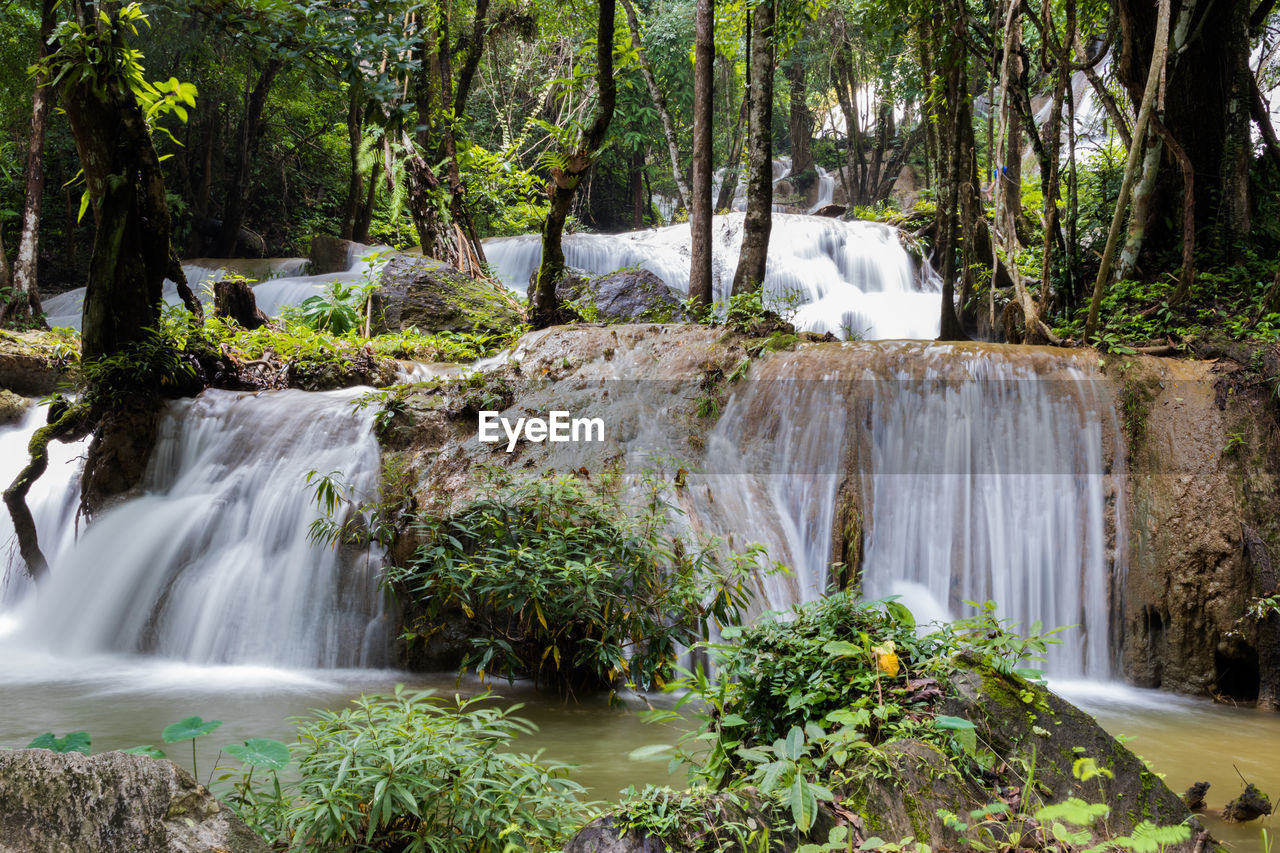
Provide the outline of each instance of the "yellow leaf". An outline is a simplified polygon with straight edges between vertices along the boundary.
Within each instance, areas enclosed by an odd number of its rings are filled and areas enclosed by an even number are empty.
[[[898,657],[893,651],[885,653],[877,653],[876,658],[877,666],[879,670],[885,673],[890,677],[896,677],[899,671],[899,662]]]
[[[474,611],[465,603],[461,603],[461,607],[468,618],[475,618]]]

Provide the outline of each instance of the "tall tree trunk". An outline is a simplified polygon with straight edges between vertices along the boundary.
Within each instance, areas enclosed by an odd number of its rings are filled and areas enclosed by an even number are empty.
[[[695,15],[693,159],[690,218],[691,240],[691,258],[689,296],[702,306],[710,306],[713,300],[712,263],[712,158],[714,94],[713,89],[713,70],[715,54],[713,0],[697,0]]]
[[[941,274],[943,286],[939,340],[966,340],[955,310],[955,284],[967,265],[958,256],[967,250],[961,234],[962,194],[966,176],[965,163],[972,158],[972,150],[966,150],[964,128],[966,124],[972,137],[972,122],[965,119],[968,115],[967,57],[963,38],[966,25],[963,10],[957,0],[951,0],[946,11],[947,21],[932,19],[928,28],[936,35],[946,33],[940,46],[937,73],[941,74],[944,96],[934,109],[940,109],[938,129],[942,199],[938,212],[939,220],[937,250],[941,257]]]
[[[732,287],[734,295],[762,289],[767,267],[767,259],[772,223],[773,188],[772,159],[772,114],[774,59],[774,0],[763,0],[751,13],[750,93],[748,151],[749,160],[747,209],[743,226],[742,245]]]
[[[353,230],[352,240],[359,243],[368,243],[372,217],[376,206],[378,186],[380,178],[381,162],[375,162],[371,168],[366,195],[360,206]]]
[[[1153,115],[1151,119],[1152,128],[1160,138],[1178,163],[1183,175],[1183,230],[1182,265],[1177,289],[1169,301],[1169,305],[1177,305],[1189,296],[1195,277],[1194,259],[1196,243],[1196,196],[1194,167],[1185,151],[1164,125],[1159,116]]]
[[[246,93],[244,113],[238,134],[235,170],[227,190],[227,197],[222,223],[217,242],[217,255],[223,257],[234,256],[251,191],[250,175],[253,159],[257,152],[262,130],[262,114],[273,83],[284,66],[283,60],[273,58],[268,60],[259,74],[253,89]]]
[[[578,150],[568,157],[564,169],[553,167],[549,186],[550,210],[544,224],[542,236],[542,256],[531,301],[531,325],[536,329],[545,328],[560,321],[560,309],[555,290],[565,265],[562,243],[564,223],[572,207],[573,197],[583,177],[588,171],[605,140],[616,103],[617,91],[613,73],[613,38],[616,9],[615,0],[598,0],[596,77],[598,92],[598,102],[593,122],[581,140]]]
[[[7,321],[19,318],[28,321],[39,317],[42,311],[38,291],[38,266],[40,219],[44,188],[43,157],[50,101],[53,95],[45,74],[37,73],[35,80],[25,176],[25,192],[20,234],[11,282],[12,296],[0,316]],[[43,0],[37,57],[40,62],[48,56],[48,42],[56,22],[56,0]]]
[[[1000,196],[1004,221],[1012,223],[1015,229],[1007,235],[1011,247],[1015,252],[1019,245],[1016,228],[1022,217],[1021,189],[1023,130],[1019,111],[1005,106],[1009,96],[1008,80],[1001,92],[1002,111],[1007,125],[1003,162],[999,164],[1000,174],[993,177],[1001,188]],[[1022,58],[1023,30],[1018,1],[1014,0],[1010,5],[1011,18],[1007,22],[1008,31],[1005,35],[1005,51],[1007,58],[1009,79],[1021,81],[1026,71]],[[1036,133],[1035,128],[1031,127],[1029,132]]]
[[[798,176],[810,171],[814,166],[811,143],[813,121],[812,114],[807,105],[807,91],[806,68],[804,62],[797,59],[788,66],[786,74],[789,85],[789,103],[788,130],[792,146],[792,160],[791,175]]]
[[[1251,116],[1254,122],[1258,128],[1264,142],[1266,153],[1276,168],[1280,170],[1280,141],[1273,126],[1268,106],[1257,84],[1256,78],[1252,82]]]
[[[1130,146],[1126,167],[1098,274],[1094,286],[1084,333],[1087,342],[1096,334],[1102,298],[1110,277],[1118,240],[1142,147],[1141,143],[1146,137],[1147,128],[1154,105],[1160,80],[1165,70],[1165,59],[1169,44],[1169,31],[1172,0],[1160,0],[1158,20],[1145,91],[1142,96],[1139,114],[1133,130],[1134,144]]]
[[[621,0],[627,18],[633,47],[637,54],[641,71],[652,101],[659,115],[662,125],[672,172],[677,191],[677,209],[689,210],[690,189],[685,182],[680,160],[678,138],[666,98],[658,84],[650,63],[642,47],[642,37],[637,16],[630,0]]]
[[[348,151],[350,172],[347,192],[341,214],[340,238],[352,240],[360,205],[364,197],[363,174],[360,164],[360,154],[363,137],[363,114],[361,93],[359,87],[351,86],[349,94],[347,123],[348,139]]]
[[[1253,0],[1175,0],[1172,5],[1173,43],[1159,48],[1171,52],[1159,86],[1161,120],[1191,160],[1197,183],[1197,230],[1213,236],[1212,250],[1228,256],[1249,241],[1250,209],[1248,170],[1254,150],[1249,131],[1252,84],[1249,26]],[[1135,104],[1141,102],[1147,79],[1147,69],[1156,48],[1157,6],[1149,0],[1112,0],[1119,27],[1121,49],[1115,73]],[[1153,210],[1173,208],[1183,182],[1179,165],[1172,156],[1163,162],[1154,191]],[[1144,254],[1158,254],[1174,249],[1180,232],[1157,216],[1146,239]],[[1141,144],[1135,129],[1134,144]]]
[[[40,316],[42,312],[38,289],[38,258],[40,219],[44,187],[43,157],[49,109],[52,93],[45,74],[36,74],[25,177],[25,193],[20,235],[10,283],[12,291],[9,301],[0,312],[0,319],[8,321],[19,319],[30,321]],[[43,0],[41,7],[41,20],[37,57],[40,62],[48,56],[48,42],[56,21],[56,0]]]
[[[644,151],[637,150],[633,153],[630,174],[630,192],[632,203],[632,230],[641,230],[644,226],[644,216],[646,207],[643,175],[645,164]]]

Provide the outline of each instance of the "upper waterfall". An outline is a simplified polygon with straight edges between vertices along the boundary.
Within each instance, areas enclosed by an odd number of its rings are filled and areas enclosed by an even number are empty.
[[[765,285],[766,298],[778,309],[795,312],[794,322],[799,329],[860,339],[933,338],[939,333],[940,282],[928,264],[919,264],[902,244],[900,232],[885,224],[784,214],[774,214]],[[690,231],[688,223],[658,229],[617,234],[566,234],[563,244],[567,265],[598,275],[629,267],[643,267],[655,273],[671,288],[687,294],[690,263]],[[541,259],[540,238],[536,234],[486,240],[485,253],[499,278],[511,289],[524,292]],[[716,300],[728,299],[742,239],[743,214],[730,214],[713,218],[713,286]]]

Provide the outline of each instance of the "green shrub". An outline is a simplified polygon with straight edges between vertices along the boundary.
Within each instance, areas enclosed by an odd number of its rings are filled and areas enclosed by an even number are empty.
[[[507,750],[517,737],[531,733],[536,727],[507,710],[487,706],[490,695],[448,702],[427,692],[407,692],[399,686],[393,696],[363,696],[343,711],[317,711],[312,718],[298,720],[298,742],[292,747],[299,769],[298,781],[256,789],[238,786],[241,795],[234,804],[245,821],[274,843],[305,850],[490,853],[514,850],[555,850],[590,817],[595,806],[581,799],[585,789],[569,779],[567,766]]]
[[[513,678],[524,674],[566,692],[581,687],[605,687],[626,679],[645,689],[663,684],[670,676],[681,647],[707,637],[711,627],[738,623],[747,598],[745,585],[757,565],[757,552],[723,556],[717,542],[690,545],[668,531],[667,509],[656,486],[650,488],[646,505],[633,515],[620,508],[610,480],[599,486],[574,478],[518,482],[496,472],[482,490],[487,495],[455,511],[446,505],[422,515],[418,523],[422,544],[409,567],[387,570],[395,589],[424,608],[426,617],[409,634],[428,637],[443,610],[459,609],[476,623],[479,635],[463,667]]]

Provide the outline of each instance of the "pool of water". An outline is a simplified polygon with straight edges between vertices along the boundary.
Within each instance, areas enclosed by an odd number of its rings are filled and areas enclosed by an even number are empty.
[[[302,671],[252,667],[193,666],[138,657],[93,657],[74,661],[7,650],[0,654],[0,747],[22,747],[41,732],[89,731],[94,752],[146,744],[158,745],[183,766],[190,767],[189,743],[162,746],[160,732],[167,725],[190,715],[225,721],[215,733],[196,742],[201,780],[213,778],[221,747],[257,735],[292,740],[291,719],[318,708],[337,709],[361,693],[390,692],[399,683],[444,694],[476,695],[486,688],[475,679],[386,671]],[[1211,782],[1205,822],[1220,840],[1249,853],[1263,850],[1260,831],[1271,819],[1240,825],[1222,823],[1216,813],[1242,789],[1241,775],[1274,797],[1280,796],[1280,716],[1154,691],[1077,682],[1053,684],[1055,689],[1094,715],[1110,733],[1121,736],[1179,793],[1198,780]],[[681,733],[678,726],[650,726],[640,713],[651,703],[664,703],[665,697],[628,696],[612,704],[602,697],[568,703],[536,693],[528,684],[499,682],[488,685],[502,702],[523,704],[518,714],[538,724],[538,732],[516,744],[523,751],[543,750],[545,757],[578,765],[574,775],[596,799],[611,800],[629,785],[682,784],[683,774],[668,775],[666,759],[635,761],[628,756],[634,749],[654,743],[674,743]]]
[[[1220,819],[1220,811],[1245,788],[1242,776],[1271,797],[1274,805],[1280,806],[1280,715],[1152,690],[1142,690],[1123,686],[1082,683],[1060,683],[1052,685],[1058,692],[1095,716],[1101,725],[1114,736],[1125,738],[1128,747],[1146,760],[1154,771],[1163,775],[1169,787],[1180,794],[1197,781],[1210,781],[1203,822],[1216,838],[1241,851],[1263,851],[1261,831],[1264,827],[1273,833],[1278,828],[1274,816],[1243,824],[1229,824]]]

